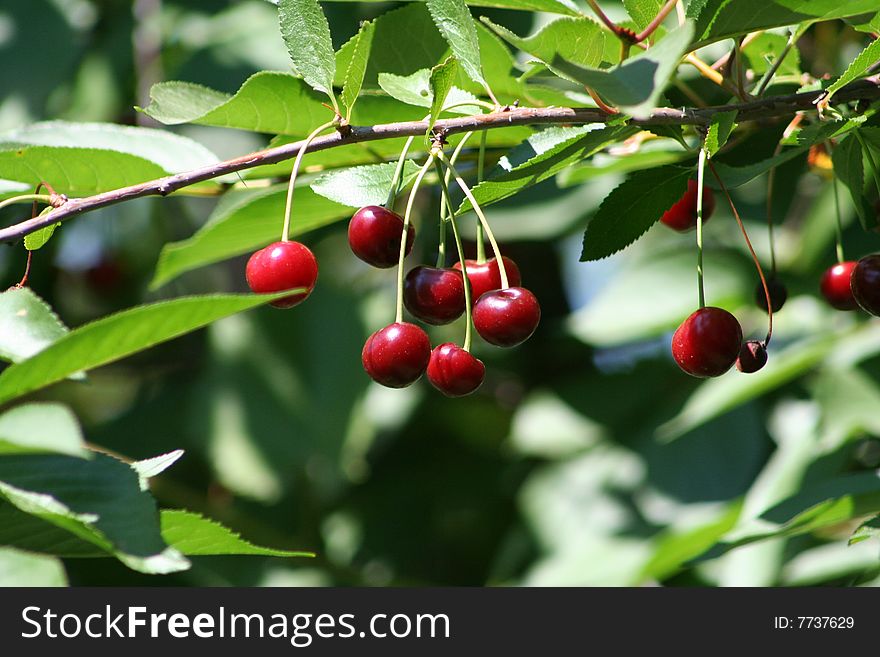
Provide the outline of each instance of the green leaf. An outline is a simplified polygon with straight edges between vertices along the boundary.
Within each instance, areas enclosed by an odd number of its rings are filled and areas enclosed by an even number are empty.
[[[445,104],[448,96],[453,87],[453,83],[458,71],[458,65],[457,60],[453,57],[449,57],[442,63],[432,68],[430,74],[429,83],[432,99],[429,120],[429,130],[431,129],[443,110]]]
[[[163,538],[172,546],[184,554],[194,556],[217,555],[256,555],[286,557],[313,557],[315,553],[275,549],[257,546],[241,538],[238,534],[223,526],[198,514],[181,510],[162,510],[161,515],[161,528]]]
[[[433,90],[431,86],[431,80],[432,70],[424,69],[407,76],[399,76],[388,73],[379,73],[379,84],[384,91],[397,100],[415,106],[431,108],[434,104]],[[479,105],[460,105],[467,102],[479,100],[474,96],[453,86],[447,93],[444,106],[459,105],[450,111],[454,113],[468,115],[481,112]]]
[[[67,329],[50,307],[29,288],[20,288],[14,287],[0,294],[0,359],[12,362],[18,362],[32,356],[68,333]]]
[[[829,102],[835,93],[847,84],[857,79],[866,73],[869,68],[880,60],[880,41],[875,39],[863,50],[859,54],[850,64],[844,73],[827,88],[823,102]]]
[[[719,176],[724,182],[725,186],[730,189],[738,187],[747,183],[770,170],[798,157],[806,155],[808,149],[804,147],[788,148],[778,155],[752,164],[741,166],[731,166],[718,161],[713,164]],[[712,175],[707,175],[705,184],[719,190],[719,185]]]
[[[63,587],[69,585],[63,565],[59,559],[48,556],[35,554],[11,548],[0,547],[0,588],[21,587]]]
[[[748,68],[752,69],[757,76],[763,76],[775,63],[784,50],[788,42],[788,37],[778,34],[766,32],[758,35],[754,38],[749,40],[742,48],[742,53],[747,61]],[[776,75],[800,75],[800,57],[797,47],[791,47],[782,63],[778,68]]]
[[[106,364],[204,326],[221,318],[255,307],[284,294],[272,295],[221,295],[186,297],[136,307],[103,318],[75,329],[32,357],[11,366],[0,374],[0,404],[63,379],[72,374]]]
[[[189,563],[179,552],[167,546],[160,534],[159,517],[155,502],[150,494],[140,489],[137,473],[125,463],[98,452],[91,461],[62,455],[10,455],[0,458],[0,496],[10,504],[0,504],[0,515],[3,519],[0,543],[28,550],[53,553],[63,556],[64,542],[73,539],[71,549],[81,552],[84,541],[119,559],[131,568],[148,573],[166,573],[188,569]],[[65,536],[57,532],[45,532],[45,522],[74,536]]]
[[[466,73],[473,81],[478,82],[485,87],[487,86],[482,72],[478,34],[471,14],[464,0],[426,0],[429,11],[437,27],[449,45],[454,55]]]
[[[873,538],[880,538],[880,514],[864,522],[854,531],[847,544],[852,545]]]
[[[0,138],[0,177],[35,186],[43,181],[50,182],[57,191],[73,197],[92,195],[164,176],[214,164],[219,161],[215,155],[193,140],[160,130],[94,123],[71,123],[55,121],[35,124],[3,134]],[[217,182],[205,182],[200,186],[216,188]]]
[[[705,147],[710,157],[714,156],[724,145],[727,141],[730,135],[736,126],[735,121],[737,114],[736,110],[716,113],[712,117],[705,142]]]
[[[625,126],[613,126],[600,129],[582,128],[558,128],[539,132],[509,153],[504,162],[503,171],[480,183],[471,191],[481,207],[511,196],[558,173],[567,167],[588,157],[610,144],[627,138],[638,132],[637,128]],[[471,209],[471,203],[465,198],[458,211],[459,215]]]
[[[569,18],[561,18],[546,24],[531,36],[523,38],[484,17],[480,19],[499,36],[515,47],[543,62],[560,76],[575,82],[578,82],[552,66],[555,59],[560,58],[577,65],[596,68],[602,63],[606,31],[594,21],[587,17]]]
[[[645,115],[655,108],[664,90],[679,64],[693,35],[693,23],[689,21],[668,34],[650,49],[641,52],[609,70],[586,67],[556,56],[551,63],[551,69],[566,78],[594,89],[608,102],[627,114],[638,116]]]
[[[352,111],[362,87],[371,51],[373,38],[375,31],[375,24],[371,22],[363,23],[354,39],[354,43],[352,55],[347,67],[343,84],[341,98],[347,110],[346,116],[350,119]]]
[[[44,246],[51,238],[59,224],[52,224],[25,236],[24,241],[25,248],[29,251],[33,251],[38,250]],[[40,214],[40,216],[46,215],[54,209],[51,206],[44,209]]]
[[[581,184],[592,179],[611,174],[623,174],[670,164],[676,164],[692,157],[690,153],[680,150],[670,150],[644,150],[634,153],[628,153],[620,157],[604,156],[600,159],[598,155],[584,163],[570,167],[559,174],[557,181],[561,189]]]
[[[664,0],[623,0],[624,6],[635,24],[638,32],[642,30],[653,21],[664,4]]]
[[[151,286],[153,290],[187,271],[252,251],[278,238],[286,197],[286,184],[268,188],[224,195],[206,224],[188,239],[168,244],[162,249]],[[351,215],[350,208],[331,201],[317,194],[306,186],[296,190],[292,235],[297,236]]]
[[[309,85],[333,98],[333,82],[336,71],[336,61],[328,22],[317,0],[279,0],[279,18],[281,33],[288,50],[294,69]]]
[[[93,455],[86,449],[79,425],[74,415],[65,405],[51,403],[32,403],[14,407],[0,415],[0,456],[8,454],[48,452],[88,459]]]
[[[151,104],[141,111],[167,126],[188,123],[238,129],[271,134],[281,134],[303,137],[317,125],[329,119],[331,113],[321,104],[323,96],[314,91],[302,80],[286,73],[261,71],[248,78],[234,95],[230,96],[193,83],[173,81],[154,84],[150,92]]]
[[[858,140],[854,136],[850,136],[838,143],[832,152],[832,161],[835,177],[848,189],[858,217],[864,229],[868,230],[869,224],[874,222],[864,196],[864,169],[862,148]]]
[[[172,465],[184,455],[184,450],[179,449],[158,456],[131,463],[131,467],[137,472],[141,489],[148,490],[148,480],[160,474]]]
[[[842,18],[874,12],[878,9],[876,0],[848,0],[844,3],[837,0],[738,0],[734,3],[727,0],[704,0],[690,3],[687,11],[688,17],[696,19],[695,41],[691,46],[691,50],[695,50],[709,43],[751,32],[798,24]]]
[[[384,163],[340,169],[322,174],[311,185],[311,189],[318,194],[337,203],[357,208],[369,205],[383,205],[387,199],[397,165],[396,163]],[[415,177],[420,169],[413,161],[407,160],[405,164],[402,188],[406,188]]]
[[[598,260],[609,256],[629,246],[659,220],[663,213],[678,201],[687,189],[687,182],[693,174],[691,169],[669,166],[635,172],[609,193],[588,225],[584,237],[581,261]]]

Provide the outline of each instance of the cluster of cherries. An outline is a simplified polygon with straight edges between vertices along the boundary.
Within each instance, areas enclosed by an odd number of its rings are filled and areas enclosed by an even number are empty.
[[[466,349],[448,341],[431,350],[429,337],[423,329],[409,322],[397,321],[375,332],[367,339],[362,352],[363,367],[371,378],[386,387],[399,388],[411,385],[426,371],[429,381],[447,396],[463,396],[473,392],[483,383],[485,365]],[[503,257],[509,285],[504,288],[497,258],[482,262],[466,259],[467,278],[472,291],[474,328],[487,342],[500,347],[514,347],[531,336],[540,321],[540,306],[535,296],[520,285],[520,273],[513,260]],[[254,293],[269,293],[298,289],[296,293],[272,301],[271,306],[289,308],[305,300],[314,288],[318,273],[316,258],[305,245],[294,241],[281,241],[255,252],[246,265],[246,279]],[[465,312],[465,282],[459,262],[452,268],[417,266],[406,274],[403,292],[404,305],[412,315],[428,324],[439,325],[454,321]],[[398,264],[404,224],[400,215],[382,206],[368,206],[357,210],[349,223],[348,236],[351,249],[360,259],[377,268],[391,268]],[[415,238],[415,230],[409,225],[404,253],[410,254]]]
[[[729,312],[720,308],[708,306],[694,311],[675,331],[672,342],[672,354],[679,367],[688,374],[701,378],[721,376],[734,365],[743,373],[758,372],[768,360],[765,341],[751,340],[743,343],[742,329],[737,319]],[[821,278],[820,289],[822,295],[833,308],[845,311],[861,308],[874,316],[880,316],[880,255],[867,255],[858,261],[841,262],[827,269]],[[692,179],[684,196],[660,218],[664,224],[680,232],[690,231],[697,225],[697,185]],[[767,297],[769,292],[770,307],[774,313],[781,309],[787,298],[787,290],[780,280],[771,277],[767,281],[767,291],[760,282],[755,290],[755,301],[766,313],[768,309]],[[712,189],[703,187],[703,222],[714,212],[715,203]]]

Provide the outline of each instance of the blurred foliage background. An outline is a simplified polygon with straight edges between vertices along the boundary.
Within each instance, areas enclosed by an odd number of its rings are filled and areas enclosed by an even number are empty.
[[[512,352],[476,345],[487,366],[486,384],[472,397],[449,401],[422,382],[406,390],[385,390],[370,382],[359,364],[362,341],[393,314],[393,276],[369,270],[349,253],[342,221],[306,236],[322,264],[319,284],[308,303],[288,313],[264,307],[92,373],[90,386],[66,382],[51,392],[74,409],[92,443],[136,459],[183,447],[187,456],[153,483],[160,505],[202,511],[265,545],[317,551],[316,560],[197,557],[192,571],[160,578],[136,574],[112,559],[65,561],[74,585],[626,585],[659,582],[670,585],[880,585],[877,538],[847,546],[858,520],[795,536],[773,538],[681,565],[713,544],[735,518],[754,520],[786,498],[809,500],[821,485],[845,494],[852,477],[871,477],[880,463],[880,327],[858,314],[833,311],[816,295],[821,272],[835,260],[832,185],[798,158],[779,169],[773,214],[778,226],[780,272],[791,293],[778,321],[768,368],[750,378],[733,372],[706,384],[681,374],[668,354],[671,331],[697,304],[692,239],[658,227],[626,252],[598,263],[578,263],[583,228],[604,196],[623,178],[585,163],[492,208],[488,218],[544,308],[543,322],[534,338]],[[288,59],[277,29],[276,8],[262,0],[4,0],[0,10],[0,130],[40,120],[104,121],[156,126],[132,108],[147,105],[150,84],[165,79],[187,80],[232,93],[255,70],[288,70]],[[129,202],[71,221],[36,258],[31,283],[70,327],[146,300],[195,292],[244,289],[242,258],[189,273],[157,291],[147,291],[162,244],[191,236],[216,204],[212,199],[175,198]],[[753,304],[755,275],[729,209],[721,202],[706,230],[708,299],[735,312],[749,336],[763,336],[766,318]],[[858,34],[839,21],[813,27],[801,42],[802,70],[838,75],[861,47]],[[270,137],[194,125],[174,128],[226,158],[263,147]],[[764,176],[734,191],[759,253],[767,260]],[[325,3],[337,45],[355,33],[359,22],[387,10],[394,3]],[[784,123],[760,124],[729,151],[727,163],[745,163],[770,155]],[[842,193],[847,254],[854,258],[877,249],[878,237],[861,231]],[[482,8],[479,12],[524,35],[547,19],[541,15]],[[4,288],[20,279],[24,249],[0,247],[0,271]],[[682,69],[709,102],[724,102],[721,92]],[[432,332],[436,340],[459,337],[459,323]],[[430,262],[435,244],[423,243],[414,255]],[[438,197],[425,196],[424,217],[437,212]],[[674,88],[668,98],[672,106],[689,104]]]

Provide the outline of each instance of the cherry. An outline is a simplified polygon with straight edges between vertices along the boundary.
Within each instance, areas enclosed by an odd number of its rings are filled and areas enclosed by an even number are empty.
[[[697,182],[689,179],[686,193],[668,210],[662,216],[660,220],[669,227],[680,232],[684,232],[695,228],[697,223]],[[709,187],[703,186],[703,222],[708,221],[715,209],[715,201],[713,192]]]
[[[853,269],[851,275],[851,291],[859,306],[867,312],[876,316],[880,316],[880,255],[875,254],[861,258]]]
[[[289,308],[303,302],[311,293],[318,277],[318,264],[312,252],[304,245],[298,242],[287,241],[274,243],[252,254],[246,266],[246,278],[251,291],[260,294],[271,293],[296,288],[305,288],[304,292],[281,298],[269,303],[276,308]]]
[[[451,397],[465,396],[472,393],[482,384],[485,373],[485,368],[483,363],[466,350],[452,343],[445,343],[433,348],[427,368],[427,376],[432,385],[445,395]]]
[[[739,371],[745,373],[753,373],[762,369],[767,362],[768,356],[764,342],[754,340],[750,340],[743,344],[736,362],[736,366]]]
[[[734,316],[725,310],[715,307],[703,307],[691,314],[675,331],[672,341],[672,354],[680,368],[687,373],[700,378],[719,376],[729,370],[739,356],[742,342],[742,331],[739,323]]]
[[[472,290],[472,304],[476,302],[483,294],[491,290],[500,289],[502,285],[498,263],[494,257],[483,263],[479,263],[475,260],[465,260],[467,274]],[[502,256],[507,274],[509,285],[515,287],[521,285],[521,277],[518,267],[514,261],[506,256]],[[461,262],[456,262],[454,268],[461,271]]]
[[[366,341],[362,351],[362,361],[364,369],[373,380],[387,387],[400,388],[413,384],[424,372],[431,356],[430,342],[426,333],[416,325],[405,322],[391,324],[373,333]]]
[[[836,309],[845,311],[858,309],[859,305],[855,298],[850,284],[852,273],[857,263],[853,261],[848,261],[831,266],[825,271],[820,282],[820,291],[829,304]]]
[[[534,332],[540,320],[540,308],[537,298],[528,290],[521,287],[510,287],[505,289],[490,291],[482,295],[474,306],[473,317],[474,326],[479,334],[489,343],[502,347],[513,347],[528,339]]]
[[[351,249],[358,258],[377,268],[389,268],[398,264],[403,226],[403,219],[396,213],[381,206],[366,206],[361,208],[353,215],[348,228],[348,238]],[[411,252],[415,237],[414,227],[410,225],[407,232],[406,255]]]
[[[464,312],[465,302],[463,277],[459,271],[449,268],[438,268],[426,266],[417,266],[407,273],[404,284],[404,304],[411,314],[427,323],[435,325],[446,324],[456,319]]]
[[[787,299],[787,288],[780,280],[774,277],[766,278],[771,304],[771,306],[774,313],[778,312],[783,306]],[[764,288],[759,280],[755,288],[754,295],[756,305],[767,313],[767,302]]]

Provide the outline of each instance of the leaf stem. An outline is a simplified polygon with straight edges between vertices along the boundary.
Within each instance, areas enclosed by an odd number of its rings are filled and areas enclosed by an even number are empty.
[[[415,180],[409,195],[404,216],[398,265],[397,293],[396,316],[396,323],[402,322],[403,318],[403,298],[404,276],[404,261],[406,254],[407,235],[411,221],[411,216],[414,203],[418,190],[435,157],[435,153],[431,151],[426,161],[420,170]]]
[[[505,266],[496,240],[487,219],[467,184],[458,173],[451,162],[447,158],[441,150],[438,155],[451,172],[456,182],[470,202],[484,229],[492,247],[498,265],[502,285],[500,289],[505,289],[509,287],[508,279]]]
[[[385,203],[384,208],[391,209],[400,190],[400,186],[406,161],[406,157],[415,137],[411,136],[406,141],[401,151],[389,190],[389,194]]]
[[[308,135],[297,155],[294,162],[289,182],[287,194],[281,242],[289,242],[289,237],[292,209],[294,190],[296,179],[303,157],[307,151],[309,146],[313,140],[326,130],[337,125],[338,121],[338,116],[331,121],[321,125]],[[331,92],[331,100],[333,96]]]

